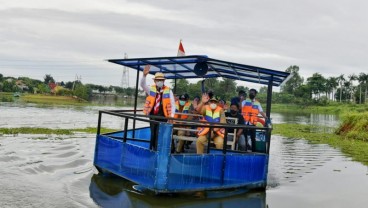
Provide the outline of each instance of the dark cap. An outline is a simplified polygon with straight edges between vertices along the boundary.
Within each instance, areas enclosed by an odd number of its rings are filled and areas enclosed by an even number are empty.
[[[184,94],[180,96],[179,99],[182,100],[187,100],[187,98]]]

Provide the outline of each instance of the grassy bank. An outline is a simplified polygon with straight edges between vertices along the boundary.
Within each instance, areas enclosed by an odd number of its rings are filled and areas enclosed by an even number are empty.
[[[41,104],[48,104],[67,105],[87,105],[90,104],[86,101],[72,97],[68,96],[55,96],[51,95],[31,94],[27,94],[22,96],[21,95],[20,100],[23,102]]]
[[[20,127],[22,128],[0,128],[0,134],[47,134],[66,135],[72,135],[76,132],[80,132],[87,133],[95,134],[97,133],[96,128],[91,127],[80,129],[58,129],[40,128]],[[101,128],[101,133],[105,133],[109,132],[118,131],[115,129]]]
[[[333,133],[322,133],[317,129],[321,127],[308,125],[296,124],[274,124],[274,128],[272,134],[278,134],[287,137],[292,138],[296,138],[305,139],[313,143],[328,144],[333,147],[341,149],[342,152],[348,156],[352,157],[356,161],[362,162],[363,164],[368,165],[368,142],[362,141],[363,140],[352,139],[344,135],[337,135]]]
[[[301,106],[293,104],[273,104],[272,107],[272,112],[300,112],[311,113],[330,114],[342,114],[352,112],[367,112],[368,110],[368,104],[346,104],[344,103],[342,104],[334,102],[324,106]]]
[[[360,140],[368,142],[368,112],[365,112],[361,113],[354,113],[344,114],[342,117],[342,123],[336,131],[337,134],[347,138],[350,139]]]

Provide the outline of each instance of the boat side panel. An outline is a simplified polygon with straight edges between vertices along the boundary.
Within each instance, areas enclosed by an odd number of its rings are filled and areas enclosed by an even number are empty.
[[[226,154],[228,155],[213,154],[201,155],[187,154],[181,155],[172,155],[170,163],[168,186],[168,190],[175,191],[181,191],[228,188],[233,187],[250,186],[261,187],[266,185],[266,172],[268,156],[264,154]]]
[[[156,176],[156,166],[157,156],[155,152],[145,148],[136,145],[124,143],[119,139],[114,139],[100,134],[97,138],[97,146],[95,154],[95,159],[94,164],[98,167],[139,184],[149,187],[153,187]]]

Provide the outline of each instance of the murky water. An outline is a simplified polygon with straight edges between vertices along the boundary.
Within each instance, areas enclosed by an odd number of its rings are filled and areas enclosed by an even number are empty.
[[[154,196],[148,192],[144,194],[136,192],[131,183],[119,178],[105,177],[99,176],[93,166],[93,159],[95,136],[90,134],[79,134],[71,136],[41,135],[0,135],[0,207],[233,207],[337,207],[368,207],[368,167],[352,161],[338,150],[325,145],[310,144],[304,140],[286,139],[279,136],[272,136],[268,186],[266,192],[256,192],[244,193],[237,191],[199,193],[182,195],[164,196]],[[7,104],[0,106],[0,127],[36,126],[54,128],[83,128],[89,126],[95,127],[97,120],[97,110],[106,108],[89,107],[77,108],[40,108],[33,106],[15,106]],[[108,127],[121,126],[114,121],[104,124]]]

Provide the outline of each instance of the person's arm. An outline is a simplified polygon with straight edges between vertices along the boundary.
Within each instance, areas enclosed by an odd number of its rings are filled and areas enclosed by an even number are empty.
[[[150,90],[148,86],[146,84],[146,77],[149,72],[150,68],[150,65],[146,65],[143,71],[143,77],[141,79],[140,84],[141,88],[145,91],[146,94],[149,94],[149,90]]]
[[[207,93],[203,93],[202,96],[201,103],[200,101],[196,108],[196,111],[201,112],[202,116],[203,107],[205,106],[205,102],[206,104],[209,100],[209,97]]]
[[[171,111],[171,117],[174,117],[176,110],[175,100],[172,90],[170,90],[170,97]]]
[[[263,109],[261,105],[259,105],[259,113],[267,120],[268,119],[266,115],[263,111]]]

